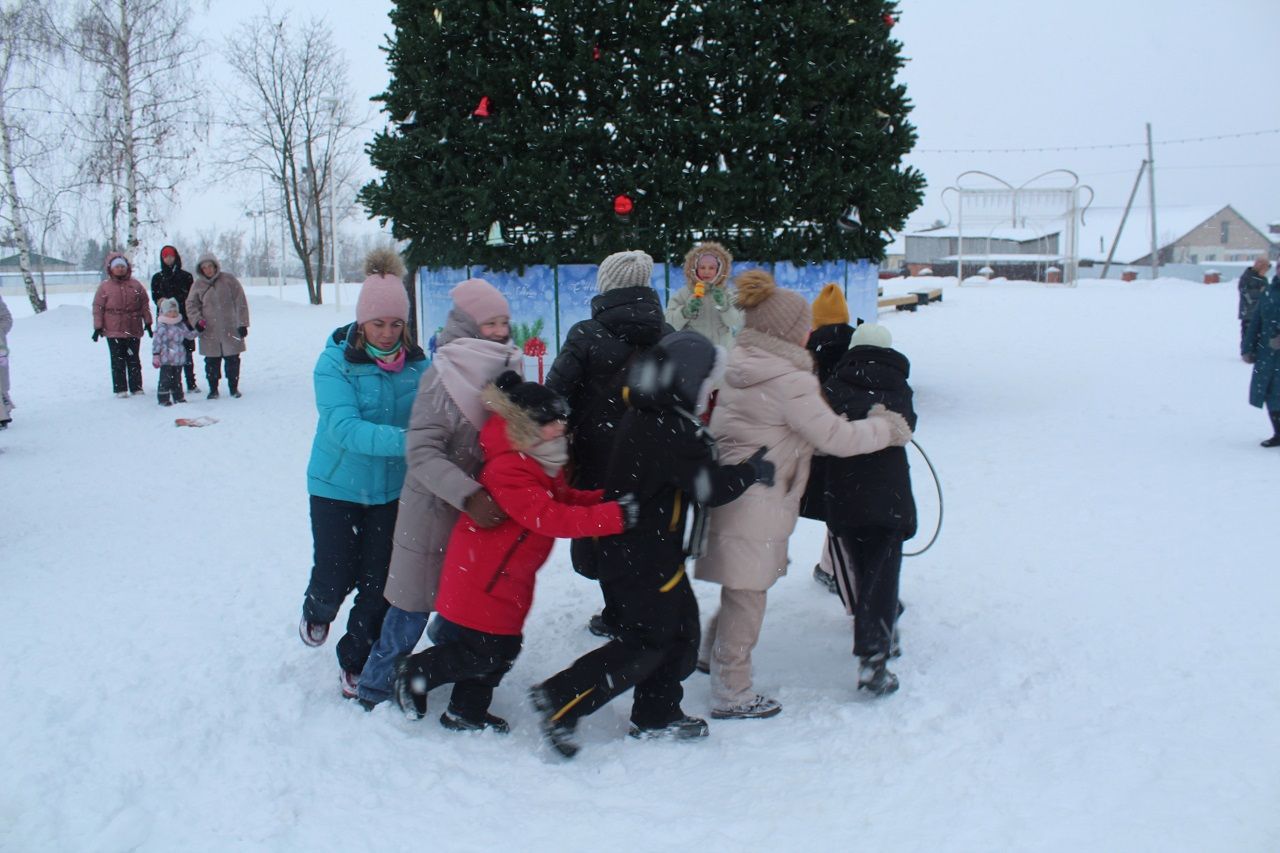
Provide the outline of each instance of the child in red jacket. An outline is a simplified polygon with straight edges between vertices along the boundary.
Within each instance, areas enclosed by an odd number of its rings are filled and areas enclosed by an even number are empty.
[[[565,423],[570,411],[565,400],[539,384],[522,381],[517,373],[508,370],[484,390],[482,398],[492,413],[479,433],[485,463],[478,480],[509,517],[494,528],[479,529],[466,514],[460,516],[450,535],[435,604],[442,623],[437,644],[404,660],[398,667],[394,692],[401,709],[410,717],[426,716],[428,691],[441,684],[454,683],[450,704],[439,720],[444,727],[457,731],[508,730],[506,721],[487,712],[495,689],[521,650],[523,625],[533,601],[535,575],[548,558],[555,539],[616,535],[632,524],[639,508],[631,497],[603,503],[603,490],[582,491],[569,488],[562,470],[568,456]]]

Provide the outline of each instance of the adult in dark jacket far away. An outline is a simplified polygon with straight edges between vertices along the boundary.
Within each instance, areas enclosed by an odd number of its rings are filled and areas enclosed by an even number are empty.
[[[1241,323],[1241,340],[1243,349],[1246,331],[1250,317],[1267,283],[1266,274],[1270,267],[1270,259],[1265,255],[1259,255],[1255,260],[1252,266],[1243,272],[1238,283],[1239,298],[1238,311],[1238,317]]]
[[[1249,319],[1241,349],[1242,358],[1253,365],[1250,389],[1250,404],[1266,408],[1273,428],[1273,436],[1261,443],[1265,447],[1280,447],[1280,274],[1277,274],[1263,292]]]
[[[662,304],[651,284],[653,258],[640,250],[612,254],[600,264],[597,275],[599,294],[591,300],[592,317],[573,325],[547,377],[546,386],[570,402],[569,432],[571,436],[571,484],[577,489],[601,489],[618,425],[627,409],[622,396],[626,370],[637,355],[646,351],[672,330],[664,320]],[[575,570],[588,577],[595,562],[596,540],[584,537],[571,542],[571,556]],[[613,615],[607,611],[591,619],[591,630],[599,636],[613,636]]]
[[[166,244],[160,251],[161,267],[152,277],[150,286],[152,299],[158,308],[161,301],[170,297],[177,301],[182,321],[190,327],[186,304],[193,282],[192,274],[183,269],[181,257],[176,248]],[[195,339],[189,339],[182,342],[187,352],[184,367],[187,391],[196,392],[200,391],[195,378],[194,363]]]
[[[874,453],[847,457],[814,457],[803,509],[806,516],[827,521],[828,544],[839,592],[848,612],[855,617],[855,653],[860,659],[858,686],[880,695],[897,689],[897,679],[885,666],[893,649],[903,542],[916,534],[917,517],[905,446],[891,446]],[[867,417],[872,406],[879,404],[903,416],[914,432],[917,420],[913,405],[913,393],[908,383],[910,365],[906,356],[891,348],[891,335],[886,327],[865,323],[854,332],[851,346],[822,385],[823,394],[834,412],[854,421]]]

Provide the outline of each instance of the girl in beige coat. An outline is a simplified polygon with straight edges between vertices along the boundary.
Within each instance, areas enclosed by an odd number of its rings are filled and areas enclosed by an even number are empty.
[[[724,246],[715,242],[706,242],[694,246],[686,255],[683,267],[685,286],[671,293],[665,313],[666,321],[677,331],[688,329],[701,333],[713,343],[726,349],[732,346],[734,336],[742,326],[742,313],[735,304],[728,287],[728,281],[732,265],[732,256]]]
[[[745,327],[732,349],[710,427],[726,464],[740,462],[761,446],[769,447],[767,457],[777,468],[773,486],[756,485],[735,502],[711,510],[707,553],[696,562],[696,578],[722,584],[720,608],[704,634],[702,660],[709,660],[712,685],[713,718],[771,717],[782,709],[776,700],[759,695],[752,689],[751,653],[759,638],[768,590],[787,570],[787,542],[795,526],[813,452],[842,457],[869,453],[911,441],[911,431],[901,416],[878,407],[865,420],[850,422],[833,413],[822,396],[805,343],[810,329],[810,309],[803,297],[793,291],[777,288],[771,274],[755,269],[737,276],[738,303],[745,311]]]

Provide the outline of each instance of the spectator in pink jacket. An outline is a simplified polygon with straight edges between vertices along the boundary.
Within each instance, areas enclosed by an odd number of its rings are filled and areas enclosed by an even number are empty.
[[[126,257],[118,252],[112,252],[106,259],[107,278],[98,285],[93,302],[94,341],[106,336],[109,350],[113,391],[118,399],[143,394],[140,355],[140,342],[144,329],[148,335],[152,335],[152,317],[149,298],[145,289],[132,275],[131,265]]]

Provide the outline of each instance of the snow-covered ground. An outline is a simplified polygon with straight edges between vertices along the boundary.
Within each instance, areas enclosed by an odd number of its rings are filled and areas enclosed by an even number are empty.
[[[809,578],[822,539],[819,526],[803,520],[793,540],[793,574],[775,587],[756,661],[756,683],[785,706],[774,720],[713,722],[711,738],[694,744],[640,743],[625,737],[628,701],[616,702],[582,724],[583,751],[573,763],[552,762],[541,748],[524,690],[596,644],[583,625],[600,600],[595,586],[573,574],[561,546],[543,573],[522,656],[495,696],[494,710],[513,722],[510,736],[452,734],[429,718],[413,724],[387,705],[368,715],[339,697],[333,646],[305,649],[295,631],[311,557],[304,470],[314,424],[310,371],[325,334],[353,314],[354,288],[338,310],[278,301],[275,288],[251,289],[253,321],[240,400],[194,401],[175,412],[145,398],[111,398],[105,345],[90,342],[89,294],[60,295],[49,313],[33,318],[18,294],[6,299],[19,318],[11,337],[16,422],[0,436],[0,564],[5,697],[0,703],[0,850],[828,850],[1280,850],[1280,574],[1276,556],[1280,451],[1259,448],[1269,424],[1246,400],[1248,368],[1239,361],[1234,287],[1163,280],[1153,283],[1088,282],[1075,289],[1008,282],[946,287],[944,303],[882,317],[912,363],[922,443],[945,483],[946,523],[937,546],[904,566],[901,691],[880,701],[855,694],[849,623],[837,601]],[[913,458],[926,533],[937,511],[925,465]],[[686,711],[708,711],[707,679],[696,673],[687,683]],[[206,429],[175,429],[174,415],[219,417]],[[705,613],[718,591],[696,583]]]

